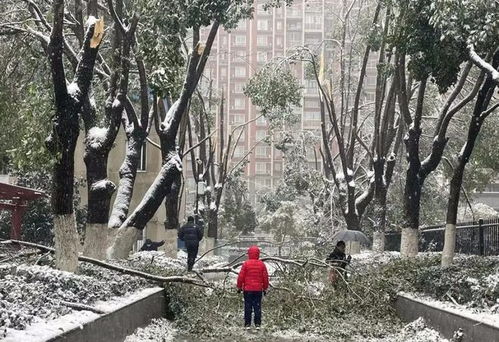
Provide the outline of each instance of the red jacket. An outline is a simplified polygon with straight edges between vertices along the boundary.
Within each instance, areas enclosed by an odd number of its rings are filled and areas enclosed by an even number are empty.
[[[269,279],[267,269],[264,263],[259,259],[260,251],[257,246],[251,246],[248,250],[248,260],[244,262],[238,276],[237,283],[237,288],[246,291],[267,291],[269,284]]]

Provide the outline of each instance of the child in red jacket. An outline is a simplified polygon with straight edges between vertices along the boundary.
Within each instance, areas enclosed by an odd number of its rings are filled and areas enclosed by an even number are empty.
[[[261,307],[262,295],[266,294],[269,284],[269,279],[267,269],[264,263],[259,259],[260,251],[257,246],[251,246],[248,250],[248,260],[244,262],[238,276],[237,285],[238,291],[244,291],[244,314],[245,328],[249,329],[251,325],[252,312],[254,312],[254,323],[257,329],[259,329],[261,324]]]

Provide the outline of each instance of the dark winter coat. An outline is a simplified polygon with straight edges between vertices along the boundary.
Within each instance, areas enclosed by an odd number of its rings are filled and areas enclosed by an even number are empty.
[[[260,251],[257,246],[253,246],[248,249],[248,260],[244,262],[238,276],[237,283],[237,288],[241,290],[248,291],[265,291],[268,289],[269,283],[268,271],[264,263],[260,259],[259,261]]]
[[[337,249],[339,248],[335,248],[331,254],[326,258],[326,262],[328,262],[336,266],[344,269],[346,266],[350,261],[350,257],[347,257],[345,253]]]
[[[155,242],[151,241],[150,239],[146,239],[146,240],[140,250],[141,251],[157,251],[159,247],[160,247],[165,244],[165,241]]]
[[[194,223],[188,223],[183,226],[182,226],[178,232],[178,238],[183,241],[185,242],[186,246],[193,245],[199,245],[199,240],[200,242],[203,238],[203,234],[204,234],[203,228],[199,226]]]

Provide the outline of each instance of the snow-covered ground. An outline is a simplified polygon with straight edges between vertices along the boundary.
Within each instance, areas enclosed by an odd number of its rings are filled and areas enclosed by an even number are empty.
[[[174,327],[173,323],[165,319],[154,319],[148,326],[143,328],[139,328],[131,335],[126,338],[124,342],[143,342],[148,341],[152,342],[156,341],[161,342],[174,342],[177,331]]]
[[[342,341],[357,342],[449,342],[436,331],[430,328],[425,323],[421,318],[408,324],[399,331],[387,335],[381,338],[364,338],[360,336],[356,336],[346,340],[334,340],[338,342]],[[137,329],[133,335],[128,336],[125,342],[194,342],[215,341],[188,336],[184,336],[178,332],[173,323],[165,319],[157,319],[146,327]],[[279,342],[326,342],[331,341],[331,338],[317,336],[312,334],[302,333],[295,330],[290,330],[268,333],[264,328],[259,331],[252,330],[248,331],[241,328],[239,333],[238,342],[268,341]],[[220,342],[233,342],[233,338],[232,339],[218,340]]]

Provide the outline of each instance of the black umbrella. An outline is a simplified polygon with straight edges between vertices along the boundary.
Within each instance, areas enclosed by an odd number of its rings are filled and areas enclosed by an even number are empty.
[[[366,246],[370,245],[370,241],[366,235],[360,231],[354,230],[342,230],[334,235],[333,238],[333,242],[342,241],[348,242],[349,241],[357,241],[361,244]]]

